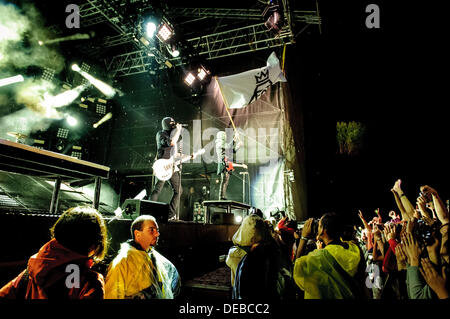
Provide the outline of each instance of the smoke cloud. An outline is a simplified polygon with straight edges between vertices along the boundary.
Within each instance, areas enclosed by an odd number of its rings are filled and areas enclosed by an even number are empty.
[[[29,66],[47,67],[53,69],[58,73],[64,68],[64,58],[56,48],[39,45],[38,41],[44,39],[55,37],[48,29],[44,27],[44,21],[39,11],[31,4],[24,4],[21,9],[12,4],[7,4],[0,2],[0,67],[4,72],[6,68],[10,70],[17,69],[23,69]]]
[[[33,4],[27,2],[19,7],[13,4],[0,1],[0,79],[21,74],[25,77],[25,81],[1,88],[0,97],[0,114],[4,114],[0,119],[0,138],[7,138],[7,132],[16,132],[27,135],[33,132],[46,130],[55,119],[61,119],[64,115],[52,105],[48,105],[45,100],[61,93],[61,88],[50,82],[42,79],[27,78],[25,73],[29,67],[47,68],[55,70],[55,75],[62,71],[65,65],[65,60],[57,46],[41,46],[37,41],[55,38],[55,36],[45,25],[43,17]]]

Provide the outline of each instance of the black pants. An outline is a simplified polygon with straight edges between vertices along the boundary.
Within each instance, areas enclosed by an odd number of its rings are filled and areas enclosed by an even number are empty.
[[[227,198],[227,189],[231,173],[227,172],[229,171],[225,171],[220,174],[220,176],[221,176],[219,192],[219,200],[221,200],[225,198]]]
[[[177,215],[177,209],[180,201],[180,197],[182,192],[181,181],[181,176],[179,170],[178,172],[174,172],[172,176],[169,180],[171,186],[173,191],[173,195],[170,202],[169,207],[169,219]],[[154,187],[152,192],[150,196],[150,200],[154,201],[158,201],[159,195],[164,185],[165,181],[158,180]]]

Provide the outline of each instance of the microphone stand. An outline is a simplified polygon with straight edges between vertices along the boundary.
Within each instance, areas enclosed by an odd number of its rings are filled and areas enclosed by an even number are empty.
[[[238,174],[243,175],[242,181],[243,183],[242,187],[243,193],[243,203],[246,203],[246,186],[245,188],[246,180],[246,175],[247,177],[249,173],[247,172],[241,172]]]

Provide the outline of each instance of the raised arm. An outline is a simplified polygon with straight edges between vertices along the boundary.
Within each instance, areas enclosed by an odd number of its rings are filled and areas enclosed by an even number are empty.
[[[359,214],[358,212],[358,215],[363,223],[365,227],[368,231],[372,231],[372,227],[368,224],[364,217],[362,212],[360,211],[362,210],[358,210]]]
[[[422,217],[422,218],[424,217],[428,220],[432,218],[428,211],[426,206],[427,202],[425,196],[421,194],[417,199],[417,201],[416,202]]]
[[[421,186],[420,189],[422,193],[425,197],[432,198],[433,203],[436,213],[437,216],[441,223],[444,224],[449,223],[449,214],[445,205],[441,198],[439,196],[436,190],[431,187],[427,185],[423,186]]]
[[[401,188],[401,181],[399,178],[395,183],[391,191],[392,191],[398,195],[398,199],[396,198],[397,205],[399,208],[401,212],[402,216],[402,220],[412,220],[414,217],[415,209],[414,207],[408,199]],[[399,200],[401,204],[402,205],[399,205],[398,200]]]

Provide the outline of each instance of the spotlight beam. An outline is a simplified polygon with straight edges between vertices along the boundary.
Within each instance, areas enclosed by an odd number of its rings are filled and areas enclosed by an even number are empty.
[[[96,128],[105,122],[111,119],[112,117],[112,113],[110,112],[108,113],[101,119],[96,123],[92,125],[94,126],[92,127]]]
[[[23,76],[21,75],[17,75],[15,76],[2,79],[0,79],[0,87],[15,83],[19,82],[23,82],[24,80]]]
[[[84,71],[81,70],[77,64],[73,64],[71,69],[77,72],[87,80],[100,91],[108,98],[111,98],[115,96],[116,92],[112,87],[105,83],[97,79],[88,73]]]
[[[81,92],[85,90],[87,86],[85,85],[81,85],[71,90],[66,91],[55,96],[49,96],[45,98],[41,105],[45,107],[57,108],[68,105],[74,101],[81,93]]]
[[[76,33],[78,34],[76,34],[64,37],[57,38],[49,40],[43,41],[42,40],[38,41],[38,44],[42,46],[45,45],[57,43],[67,41],[79,40],[90,39],[94,37],[94,33],[93,32],[89,34]]]

